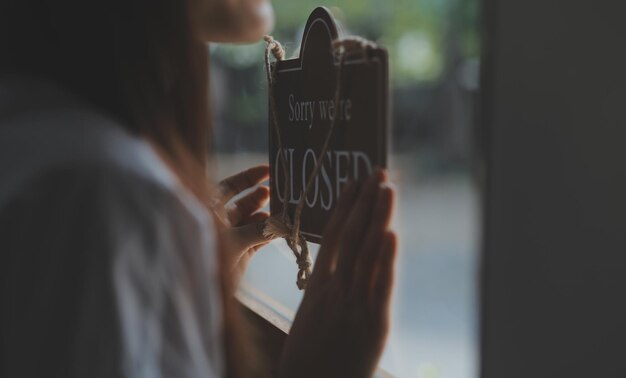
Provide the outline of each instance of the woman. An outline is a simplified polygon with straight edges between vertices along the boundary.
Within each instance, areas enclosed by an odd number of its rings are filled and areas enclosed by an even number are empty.
[[[208,108],[208,64],[207,41],[257,41],[271,24],[271,7],[262,0],[3,0],[0,4],[0,230],[1,319],[0,374],[4,377],[30,376],[95,377],[190,377],[249,376],[263,373],[249,369],[253,359],[232,299],[235,283],[251,254],[266,242],[258,226],[268,215],[258,211],[268,199],[268,188],[261,187],[234,203],[228,203],[234,195],[267,179],[267,166],[255,167],[213,186],[209,171],[210,122]],[[393,192],[384,184],[385,174],[378,170],[361,189],[349,184],[329,224],[304,298],[283,351],[279,375],[283,377],[368,377],[374,372],[386,338],[396,240],[389,228]]]

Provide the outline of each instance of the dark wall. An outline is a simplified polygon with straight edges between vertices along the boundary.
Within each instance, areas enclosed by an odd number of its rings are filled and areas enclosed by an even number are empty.
[[[482,376],[486,378],[592,377],[605,378],[626,376],[626,2],[617,0],[583,1],[485,0],[486,24],[483,76],[482,124],[485,128],[484,143],[487,168],[485,202],[485,234],[482,273]]]

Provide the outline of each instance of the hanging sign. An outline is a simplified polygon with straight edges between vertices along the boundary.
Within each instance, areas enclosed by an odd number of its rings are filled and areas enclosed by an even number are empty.
[[[304,31],[298,59],[276,61],[272,66],[274,80],[270,89],[273,95],[278,132],[272,125],[271,113],[269,130],[270,188],[271,193],[270,208],[272,215],[280,214],[287,203],[288,213],[292,218],[298,204],[304,196],[300,230],[307,240],[319,243],[326,224],[337,203],[343,188],[350,179],[363,180],[377,167],[387,167],[388,124],[388,58],[385,50],[375,46],[360,52],[347,53],[341,62],[332,49],[332,43],[340,38],[337,26],[328,10],[321,7],[314,10],[307,21]],[[306,195],[305,189],[319,158],[324,162]],[[335,123],[328,148],[323,157],[320,153],[333,119]],[[340,68],[340,95],[336,99],[337,79]],[[285,182],[288,178],[288,187],[285,194]],[[286,158],[286,165],[280,160]]]

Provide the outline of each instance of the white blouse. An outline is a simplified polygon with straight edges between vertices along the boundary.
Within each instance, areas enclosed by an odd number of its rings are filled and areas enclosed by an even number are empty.
[[[211,218],[197,199],[182,186],[146,142],[127,133],[119,125],[51,84],[20,78],[0,77],[0,377],[217,377],[223,374],[222,311],[214,230]]]

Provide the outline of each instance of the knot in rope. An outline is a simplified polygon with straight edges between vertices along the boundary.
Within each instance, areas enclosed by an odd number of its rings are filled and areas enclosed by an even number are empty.
[[[300,258],[296,260],[298,265],[299,269],[304,271],[310,268],[311,268],[312,263],[308,259]]]
[[[297,285],[300,290],[304,290],[309,277],[310,277],[312,264],[309,257],[308,246],[306,240],[290,221],[288,216],[279,215],[270,217],[266,220],[263,232],[265,238],[269,240],[276,238],[284,238],[296,258],[296,262],[299,270],[297,276]]]

